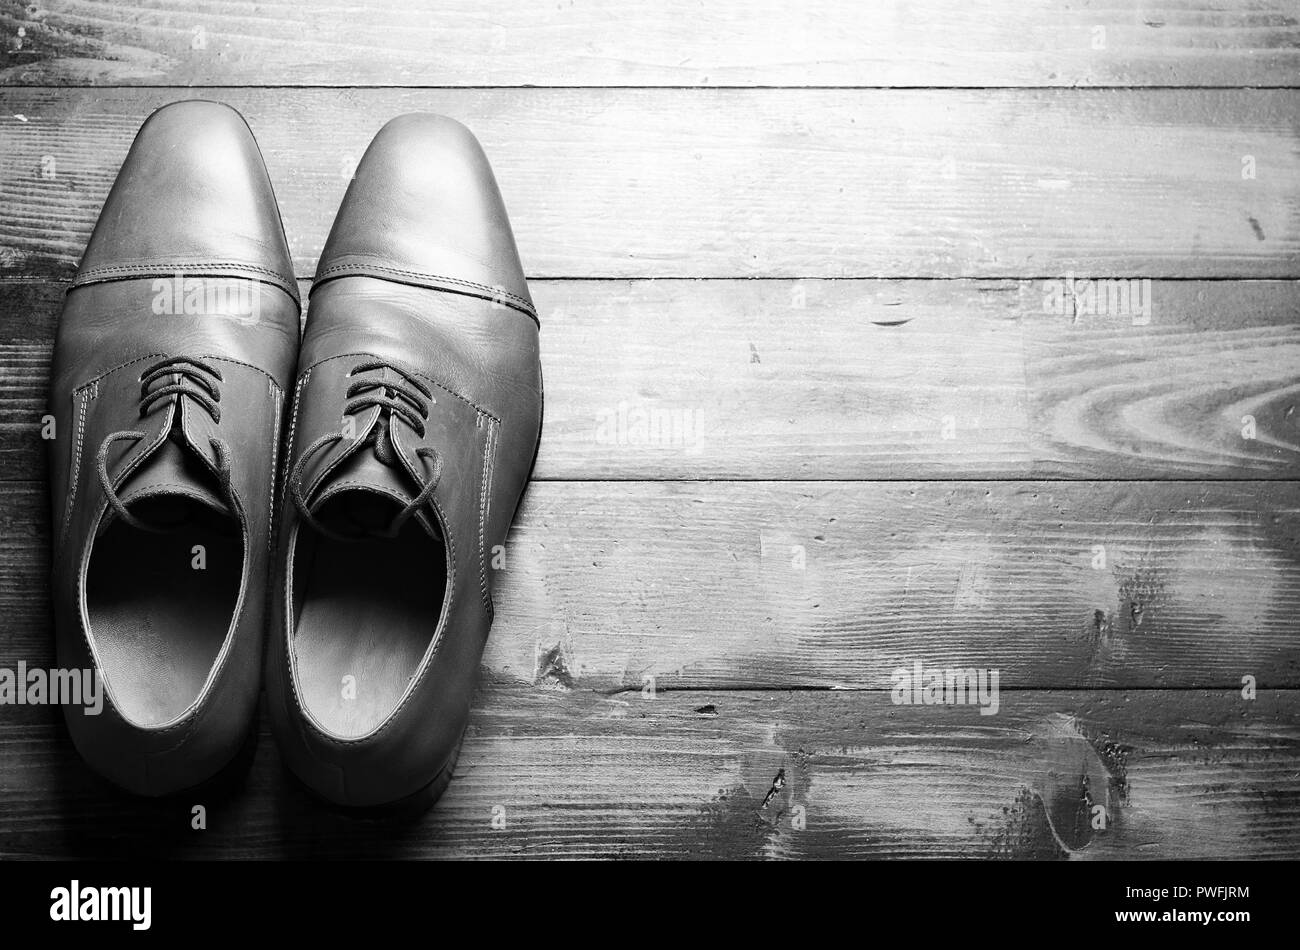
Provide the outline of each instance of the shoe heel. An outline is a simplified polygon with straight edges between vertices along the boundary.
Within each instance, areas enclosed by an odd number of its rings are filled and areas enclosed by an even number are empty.
[[[347,817],[362,820],[399,822],[416,820],[425,814],[440,798],[447,788],[452,778],[464,740],[464,731],[444,766],[426,785],[404,797],[384,804],[369,806],[351,806],[339,804],[323,797],[295,778],[295,783],[305,790],[311,798],[337,813]]]

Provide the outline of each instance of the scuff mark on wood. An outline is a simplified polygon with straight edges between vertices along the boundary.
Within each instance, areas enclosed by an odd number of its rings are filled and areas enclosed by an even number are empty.
[[[533,679],[534,685],[545,686],[549,685],[571,690],[575,687],[575,679],[572,673],[562,644],[558,643],[544,650],[539,646],[537,663]]]
[[[1002,812],[992,823],[995,829],[990,842],[988,857],[1020,860],[1068,860],[1068,852],[1063,848],[1048,824],[1044,805],[1040,797],[1027,788],[1022,788],[1011,805],[1003,807]],[[976,834],[984,834],[984,827],[976,822]]]
[[[769,804],[786,785],[786,777],[785,768],[780,768],[773,780],[771,787],[767,793],[759,809],[766,809]]]

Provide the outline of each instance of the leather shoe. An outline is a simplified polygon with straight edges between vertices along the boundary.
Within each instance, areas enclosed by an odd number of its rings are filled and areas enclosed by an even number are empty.
[[[450,779],[465,726],[477,670],[493,616],[493,569],[529,476],[540,434],[542,397],[537,321],[500,194],[482,149],[468,129],[446,117],[416,113],[389,121],[369,146],[346,193],[319,263],[300,358],[287,447],[268,675],[268,699],[274,731],[290,769],[317,795],[338,805],[365,808],[402,803],[431,804]]]
[[[64,713],[74,744],[91,767],[136,794],[163,795],[201,784],[227,766],[247,740],[259,693],[275,463],[288,383],[293,377],[298,340],[299,304],[290,256],[267,172],[248,126],[236,111],[218,103],[188,100],[161,108],[143,124],[113,185],[65,302],[57,333],[51,391],[55,436],[49,445],[54,535],[52,587],[59,666],[95,672],[105,700],[98,716],[68,705]]]

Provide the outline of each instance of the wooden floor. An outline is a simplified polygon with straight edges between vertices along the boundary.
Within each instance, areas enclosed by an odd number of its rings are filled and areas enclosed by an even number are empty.
[[[450,792],[430,815],[399,826],[342,818],[309,801],[286,776],[264,725],[243,787],[201,802],[145,803],[112,792],[83,766],[48,708],[0,708],[0,856],[499,856],[1121,858],[1300,857],[1300,13],[1293,0],[1071,3],[1066,0],[851,0],[520,4],[503,0],[221,3],[48,1],[0,7],[0,667],[52,664],[41,421],[61,297],[136,128],[159,105],[188,96],[221,99],[242,110],[258,137],[279,198],[299,277],[307,282],[356,161],[382,122],[407,110],[446,112],[475,129],[495,166],[542,318],[547,424],[533,483],[513,534],[470,734]],[[894,705],[891,671],[924,665],[998,670],[1001,708]],[[1073,281],[1129,280],[1142,308],[1112,306],[1119,285]],[[207,830],[191,829],[191,805],[206,805]]]

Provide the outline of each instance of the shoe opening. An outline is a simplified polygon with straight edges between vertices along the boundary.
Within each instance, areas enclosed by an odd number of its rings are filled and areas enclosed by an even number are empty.
[[[176,719],[198,700],[229,631],[238,602],[243,570],[243,538],[236,518],[197,500],[178,494],[165,494],[141,499],[127,506],[129,511],[147,530],[120,519],[113,519],[93,543],[86,581],[86,605],[89,624],[105,683],[119,712],[129,721],[141,727],[160,726]]]
[[[322,504],[314,516],[327,534],[301,523],[291,555],[294,620],[291,645],[300,700],[305,710],[325,732],[344,738],[359,737],[375,730],[394,713],[433,639],[441,615],[447,577],[445,546],[435,525],[422,514],[408,519],[393,533],[388,530],[403,506],[389,497],[367,490],[344,491]]]

